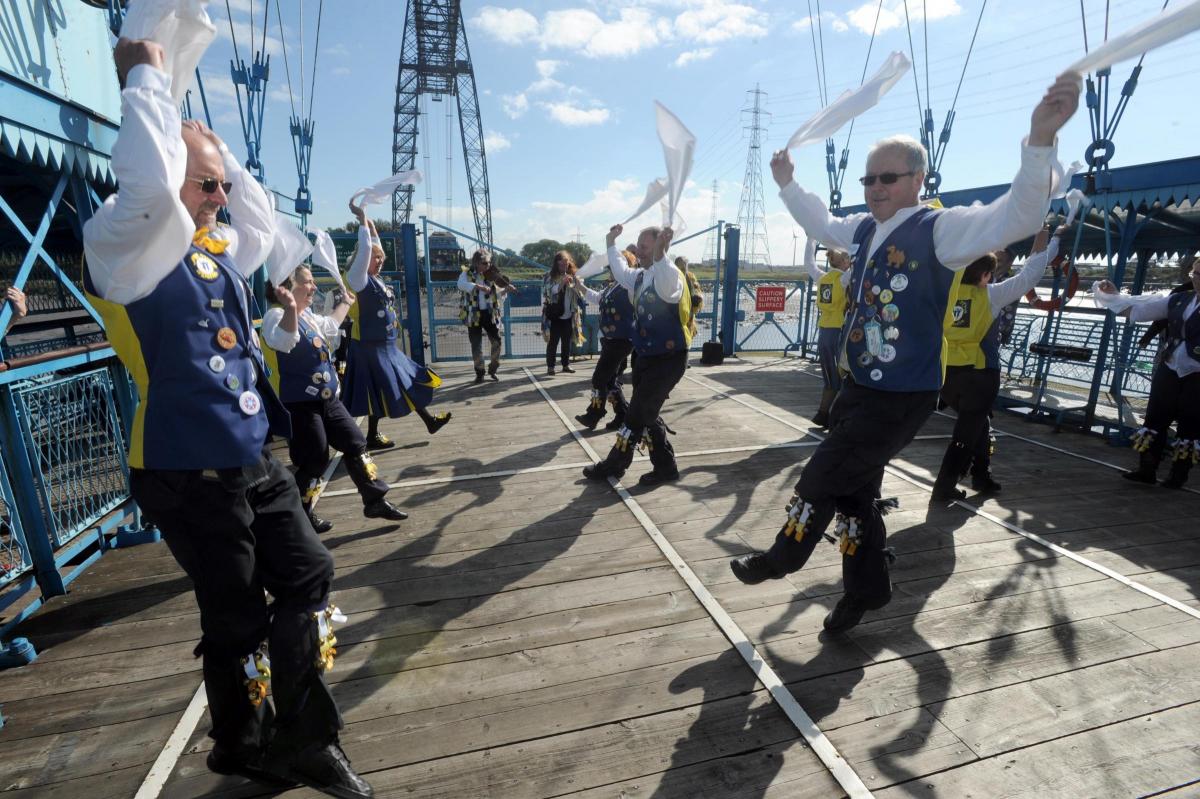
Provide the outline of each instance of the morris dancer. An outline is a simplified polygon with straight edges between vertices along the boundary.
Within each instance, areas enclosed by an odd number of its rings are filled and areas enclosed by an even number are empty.
[[[1173,450],[1169,474],[1161,484],[1169,488],[1182,488],[1193,465],[1200,463],[1200,298],[1200,259],[1193,263],[1190,289],[1164,295],[1129,296],[1120,294],[1112,281],[1104,280],[1097,284],[1092,296],[1098,305],[1126,316],[1133,322],[1166,320],[1166,343],[1157,356],[1143,427],[1133,435],[1133,446],[1139,453],[1138,467],[1123,474],[1126,479],[1151,485],[1156,481],[1158,467],[1166,448],[1168,430],[1172,421],[1176,421],[1178,434]]]
[[[122,90],[122,125],[113,150],[113,167],[121,186],[84,226],[85,288],[104,319],[107,337],[138,385],[139,402],[132,426],[129,456],[131,493],[145,515],[159,528],[174,557],[194,583],[203,634],[199,647],[214,743],[206,764],[216,773],[241,775],[279,787],[296,781],[339,797],[370,797],[373,790],[352,768],[337,742],[342,719],[322,675],[334,658],[331,620],[342,618],[328,600],[334,562],[304,513],[294,479],[265,446],[270,433],[289,436],[288,415],[267,380],[251,318],[252,298],[247,280],[271,250],[275,234],[271,200],[214,133],[195,121],[181,122],[162,48],[153,42],[120,39],[113,53]],[[219,225],[217,211],[228,203],[234,225]],[[265,697],[269,678],[274,708]],[[269,640],[270,668],[262,646]]]
[[[772,157],[772,171],[788,209],[810,238],[851,252],[850,311],[840,342],[840,367],[849,374],[836,402],[834,423],[828,437],[817,447],[798,481],[785,521],[770,552],[754,552],[731,561],[732,572],[747,585],[780,577],[802,568],[837,511],[845,593],[823,624],[834,633],[854,627],[868,610],[884,607],[892,596],[885,526],[874,502],[887,463],[910,442],[935,407],[942,380],[943,327],[949,318],[949,298],[964,268],[983,253],[1029,235],[1041,227],[1054,181],[1051,168],[1057,132],[1076,109],[1080,90],[1080,76],[1066,73],[1051,87],[1033,112],[1028,140],[1022,147],[1021,167],[1007,193],[989,205],[935,209],[919,203],[927,163],[924,146],[909,137],[893,137],[876,143],[869,153],[863,184],[869,213],[834,218],[818,196],[800,188],[793,180],[794,165],[785,149]]]
[[[614,278],[632,297],[635,311],[634,344],[637,354],[632,371],[633,394],[626,414],[625,423],[606,459],[583,470],[584,476],[594,480],[605,480],[610,476],[620,478],[631,463],[637,446],[646,437],[653,470],[639,478],[639,486],[650,487],[678,479],[679,475],[666,425],[659,414],[664,403],[685,372],[691,335],[688,325],[690,317],[690,296],[683,273],[665,258],[672,236],[671,228],[647,228],[638,235],[637,248],[640,268],[631,269],[614,243],[624,227],[615,224],[606,236],[609,265]]]
[[[497,285],[495,278],[496,273],[489,253],[481,249],[474,252],[469,266],[464,266],[456,284],[460,292],[460,318],[467,327],[476,376],[474,382],[478,384],[484,382],[485,364],[482,349],[482,340],[485,332],[490,342],[490,360],[487,365],[487,374],[494,381],[498,381],[498,371],[502,348],[499,325],[504,289]]]
[[[969,468],[972,475],[972,489],[986,493],[998,493],[1002,486],[990,474],[991,440],[989,433],[989,415],[1000,388],[1000,356],[1001,312],[1035,286],[1058,253],[1061,228],[1047,248],[1047,231],[1040,231],[1035,239],[1030,257],[1018,274],[999,283],[990,283],[996,268],[996,256],[989,252],[973,262],[962,272],[962,279],[952,299],[952,319],[945,331],[947,342],[947,369],[941,393],[941,399],[958,413],[952,438],[944,456],[932,493],[934,501],[961,499],[967,495],[955,486]]]
[[[806,244],[804,262],[816,290],[816,305],[818,312],[818,357],[824,383],[819,408],[812,421],[820,428],[828,427],[830,409],[843,380],[837,364],[838,354],[838,343],[847,308],[846,285],[850,263],[849,256],[842,250],[829,250],[827,256],[830,269],[825,270],[818,266],[815,258],[817,242],[810,238]]]
[[[600,316],[601,352],[593,372],[591,397],[587,412],[574,416],[586,429],[593,430],[606,413],[606,401],[613,406],[614,419],[605,426],[607,430],[618,430],[624,423],[628,405],[624,396],[620,377],[633,350],[634,310],[628,291],[619,283],[614,280],[600,293],[584,286],[586,302],[598,306]],[[634,268],[637,262],[636,256],[626,250],[619,254],[626,259],[629,268]]]

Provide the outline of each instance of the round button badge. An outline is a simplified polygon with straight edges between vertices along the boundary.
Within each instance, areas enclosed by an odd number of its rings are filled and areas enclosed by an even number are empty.
[[[211,371],[215,373],[220,373],[225,370],[226,363],[222,356],[218,355],[212,355],[208,361],[208,366]]]
[[[896,304],[886,304],[881,312],[881,318],[886,322],[893,322],[900,316],[900,310]]]
[[[877,357],[882,363],[890,363],[895,359],[897,352],[895,347],[890,344],[884,344],[881,349]]]
[[[908,277],[903,274],[896,274],[891,278],[890,285],[893,292],[902,292],[907,288],[909,281]]]
[[[251,391],[244,391],[239,398],[239,406],[242,412],[248,416],[252,416],[258,413],[261,409],[261,401],[257,394]]]
[[[232,374],[227,375],[225,381],[226,386],[231,390],[238,390],[241,384],[237,375],[230,373]]]
[[[884,339],[888,341],[896,341],[900,336],[900,331],[898,327],[892,326],[884,327],[883,334]]]
[[[869,374],[870,379],[874,381],[878,381],[882,379],[883,374],[881,370],[877,368],[872,370]]]
[[[864,331],[860,328],[853,328],[849,334],[849,340],[853,343],[858,343],[862,341],[864,337]]]
[[[890,289],[886,289],[881,292],[879,296],[880,302],[886,304],[891,303],[893,297],[893,293]]]
[[[321,398],[325,399],[329,399],[333,393],[331,389],[327,387],[321,390],[320,393]]]
[[[228,350],[233,348],[237,342],[236,334],[230,327],[221,327],[216,334],[216,343],[223,349]]]

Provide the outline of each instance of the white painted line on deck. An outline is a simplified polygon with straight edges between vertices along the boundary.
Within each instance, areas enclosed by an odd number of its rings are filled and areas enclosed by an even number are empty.
[[[135,799],[156,799],[174,769],[175,765],[187,744],[207,705],[204,684],[202,680],[183,714],[135,795]]]
[[[207,706],[205,685],[202,680],[183,714],[136,793],[134,799],[157,799],[195,729]],[[313,502],[314,507],[319,499],[342,458],[342,453],[336,451],[323,475],[320,490]],[[355,422],[361,425],[363,417],[359,417]]]
[[[1183,612],[1200,620],[1200,611],[1101,565],[1049,541],[1016,525],[1006,521],[963,500],[956,500],[954,504],[1042,546],[1160,602]],[[685,375],[686,378],[718,394],[797,430],[803,430],[799,426],[754,406],[742,399],[724,392],[697,379]],[[915,479],[888,465],[885,470],[890,474],[931,493],[932,486]]]
[[[785,714],[832,775],[852,799],[867,799],[872,795],[850,764],[844,759],[786,687],[782,680],[758,652],[742,630],[717,601],[640,506],[616,478],[609,478],[609,482],[692,592]],[[546,392],[528,368],[523,368],[527,377],[594,462],[602,459],[575,427],[557,404]]]

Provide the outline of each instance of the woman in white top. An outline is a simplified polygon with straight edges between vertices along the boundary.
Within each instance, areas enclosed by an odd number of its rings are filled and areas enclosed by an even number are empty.
[[[583,344],[581,300],[583,294],[574,277],[577,267],[570,253],[564,250],[555,254],[553,263],[543,282],[542,299],[543,306],[542,323],[543,333],[547,343],[546,353],[547,375],[554,376],[556,351],[561,348],[561,368],[566,374],[575,372],[570,366],[571,343]]]

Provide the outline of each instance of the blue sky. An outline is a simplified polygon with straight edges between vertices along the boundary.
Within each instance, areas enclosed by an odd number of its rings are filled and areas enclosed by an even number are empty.
[[[665,172],[654,128],[653,100],[671,108],[698,137],[695,165],[680,210],[691,232],[708,225],[716,179],[718,218],[736,220],[747,156],[747,91],[761,85],[771,115],[764,142],[763,181],[772,262],[791,264],[795,227],[779,201],[765,159],[821,106],[808,0],[560,0],[556,2],[463,2],[480,99],[497,243],[510,248],[541,237],[581,240],[600,247],[607,227],[636,209],[647,182]],[[399,0],[330,1],[322,23],[313,108],[316,127],[311,176],[316,226],[349,222],[346,200],[355,189],[390,174],[394,93],[405,4]],[[1015,170],[1030,111],[1056,72],[1084,53],[1079,4],[1073,0],[990,0],[956,107],[957,115],[942,170],[944,189],[1008,182]],[[1194,155],[1200,112],[1184,88],[1198,38],[1194,34],[1147,56],[1139,85],[1116,136],[1115,166]],[[930,104],[938,131],[953,98],[982,0],[908,0],[921,96],[926,101],[924,10],[927,15]],[[828,97],[859,84],[878,0],[826,0],[819,5]],[[451,165],[447,168],[444,103],[429,103],[431,127],[418,146],[429,151],[430,218],[473,230],[456,120],[452,120]],[[291,111],[275,5],[271,3],[267,46],[272,58],[263,152],[269,183],[285,195],[295,193],[296,175],[287,121]],[[857,182],[869,143],[885,135],[917,132],[916,87],[907,75],[878,106],[859,119],[851,140],[845,191],[847,205],[862,200]],[[201,64],[217,130],[238,153],[245,153],[228,70],[231,47],[225,2],[213,0],[209,8],[220,34]],[[310,92],[317,0],[280,2],[295,103],[300,103],[299,59],[305,57],[304,93]],[[869,68],[873,72],[891,50],[909,51],[903,0],[885,0]],[[1158,12],[1160,0],[1111,0],[1108,31],[1113,35]],[[827,195],[823,146],[793,151],[801,184]],[[1082,107],[1060,138],[1060,160],[1079,160],[1092,136]],[[260,38],[264,0],[230,0],[239,47],[246,58],[251,7]],[[1084,0],[1091,44],[1104,38],[1103,0]],[[1133,64],[1114,67],[1113,99]],[[675,249],[694,258],[700,255],[703,237]],[[416,191],[414,212],[426,213],[426,185]],[[844,129],[835,139],[840,150],[847,138]],[[637,222],[656,223],[657,210]]]

